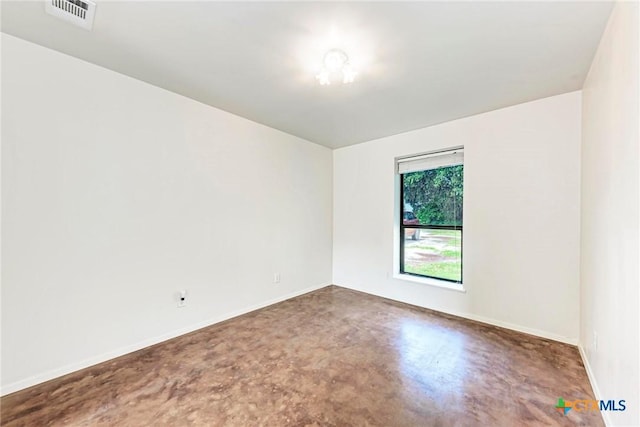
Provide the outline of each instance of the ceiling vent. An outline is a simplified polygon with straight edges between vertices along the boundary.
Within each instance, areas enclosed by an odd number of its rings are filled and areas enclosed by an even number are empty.
[[[91,30],[93,23],[96,6],[96,4],[88,0],[47,0],[45,3],[46,12],[52,15],[83,28],[89,30]]]

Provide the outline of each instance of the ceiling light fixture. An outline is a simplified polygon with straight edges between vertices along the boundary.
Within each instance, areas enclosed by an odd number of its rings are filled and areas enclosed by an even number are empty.
[[[315,75],[321,85],[329,85],[333,79],[333,81],[341,79],[343,84],[351,83],[353,82],[357,73],[352,69],[347,55],[343,50],[337,49],[330,49],[325,55],[323,61],[323,67],[319,74]]]

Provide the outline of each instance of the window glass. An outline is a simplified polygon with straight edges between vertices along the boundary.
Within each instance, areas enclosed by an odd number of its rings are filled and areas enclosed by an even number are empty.
[[[447,166],[401,174],[401,192],[403,211],[401,229],[401,273],[411,274],[462,283],[462,277],[463,189],[464,165],[459,164],[452,166]]]

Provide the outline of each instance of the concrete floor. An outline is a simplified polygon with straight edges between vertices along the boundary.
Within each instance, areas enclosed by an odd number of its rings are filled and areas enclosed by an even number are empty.
[[[331,286],[139,351],[1,398],[2,426],[184,426],[477,426],[604,425],[599,412],[571,411],[565,416],[554,408],[559,397],[566,400],[594,398],[576,347],[450,316],[337,287]]]

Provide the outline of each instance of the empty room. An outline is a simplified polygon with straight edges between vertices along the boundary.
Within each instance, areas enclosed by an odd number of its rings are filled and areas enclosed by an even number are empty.
[[[639,5],[638,1],[292,2],[193,1],[1,0],[1,426],[640,426],[640,212]]]

